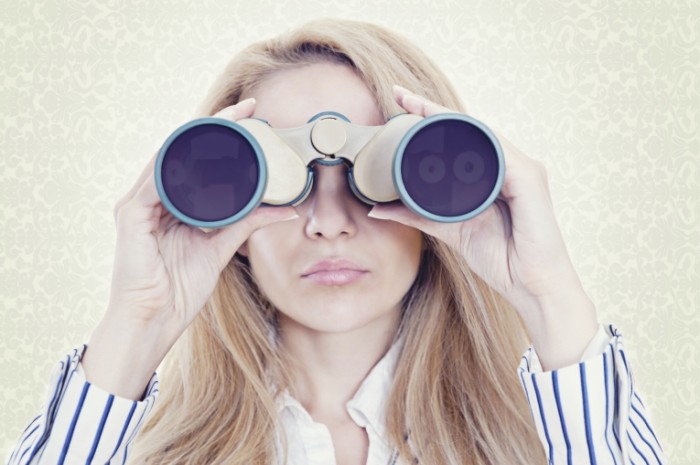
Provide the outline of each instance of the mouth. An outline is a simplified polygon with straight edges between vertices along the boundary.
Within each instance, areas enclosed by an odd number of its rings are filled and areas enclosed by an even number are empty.
[[[301,276],[303,280],[307,280],[315,284],[326,286],[339,286],[351,284],[357,281],[369,273],[369,270],[351,261],[344,259],[323,259],[313,264],[304,271]]]

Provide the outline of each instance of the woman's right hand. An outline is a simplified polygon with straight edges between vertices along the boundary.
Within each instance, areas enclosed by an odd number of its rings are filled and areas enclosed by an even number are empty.
[[[109,304],[103,319],[93,333],[82,363],[88,380],[108,391],[125,397],[138,398],[151,375],[171,347],[197,315],[213,292],[222,271],[242,244],[256,229],[275,222],[296,218],[294,207],[259,207],[238,222],[223,228],[208,232],[181,222],[170,214],[161,203],[154,181],[155,155],[132,188],[116,205],[114,210],[117,232],[117,240]],[[250,99],[224,109],[214,116],[235,120],[253,116],[255,101]]]

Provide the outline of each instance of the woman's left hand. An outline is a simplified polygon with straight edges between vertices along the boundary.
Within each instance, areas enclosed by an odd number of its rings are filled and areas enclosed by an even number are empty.
[[[576,362],[598,327],[595,308],[585,293],[567,252],[562,235],[556,220],[549,190],[546,172],[543,164],[526,156],[501,136],[496,134],[503,149],[506,166],[504,182],[498,200],[479,215],[466,221],[457,223],[442,223],[431,221],[411,211],[399,202],[375,206],[370,213],[372,217],[391,220],[416,228],[443,241],[464,257],[471,269],[512,304],[524,320],[543,367],[553,368]],[[452,111],[397,86],[394,91],[396,100],[407,112],[425,117],[438,113]]]

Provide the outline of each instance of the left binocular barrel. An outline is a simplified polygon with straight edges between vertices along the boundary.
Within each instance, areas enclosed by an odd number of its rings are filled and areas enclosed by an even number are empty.
[[[186,223],[196,226],[214,228],[235,222],[244,217],[260,203],[266,186],[266,165],[263,152],[256,140],[246,129],[235,123],[220,118],[202,118],[187,123],[173,132],[160,149],[155,168],[156,185],[163,204],[174,216]]]

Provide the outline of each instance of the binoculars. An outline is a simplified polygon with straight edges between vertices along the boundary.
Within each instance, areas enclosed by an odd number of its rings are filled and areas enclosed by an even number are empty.
[[[328,111],[317,114],[304,125],[296,128],[273,128],[264,120],[249,118],[235,122],[215,117],[200,118],[184,124],[169,136],[159,151],[155,167],[156,186],[162,203],[176,218],[190,225],[207,228],[221,227],[239,220],[261,204],[280,206],[300,204],[313,189],[314,164],[326,165],[346,164],[349,186],[357,198],[370,205],[399,199],[413,211],[433,221],[446,222],[464,221],[482,212],[495,200],[502,186],[505,169],[503,154],[498,140],[484,124],[462,113],[442,113],[426,117],[405,113],[394,116],[381,126],[365,126],[353,124],[342,114]]]

